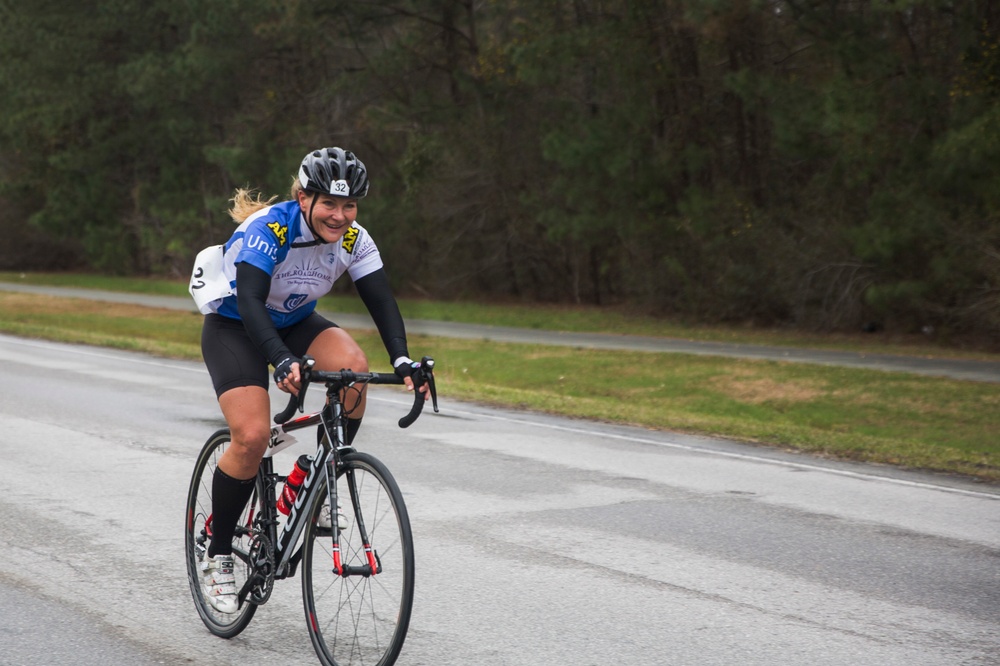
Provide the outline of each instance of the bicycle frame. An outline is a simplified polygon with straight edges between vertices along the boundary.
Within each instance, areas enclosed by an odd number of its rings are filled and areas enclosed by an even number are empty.
[[[306,525],[306,508],[311,506],[312,497],[325,479],[330,507],[338,507],[336,472],[340,454],[351,449],[345,445],[344,416],[340,393],[343,387],[331,383],[327,391],[327,402],[320,411],[287,422],[272,429],[271,441],[258,473],[265,494],[260,524],[265,528],[268,542],[273,544],[275,580],[294,576],[301,557],[301,546],[296,549]],[[324,427],[324,435],[318,443],[309,468],[281,531],[277,531],[276,486],[281,477],[274,473],[272,455],[296,442],[296,438],[288,433],[320,424]],[[333,573],[345,577],[353,575],[371,576],[381,572],[370,543],[362,517],[356,510],[355,515],[368,565],[358,567],[346,566],[341,563],[339,530],[336,519],[332,520]],[[348,472],[347,481],[353,507],[357,502],[357,491],[352,474]],[[252,578],[247,580],[239,594],[241,604],[257,581]],[[247,527],[252,530],[253,515]]]

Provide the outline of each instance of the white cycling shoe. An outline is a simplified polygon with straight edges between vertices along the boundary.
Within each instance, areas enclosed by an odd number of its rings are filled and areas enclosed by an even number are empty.
[[[332,521],[330,508],[329,504],[324,504],[317,519],[317,527],[329,529],[332,528]],[[343,512],[339,502],[338,503],[337,514],[338,530],[346,530],[348,525],[347,519]]]
[[[232,554],[221,554],[213,557],[207,557],[201,564],[203,593],[207,602],[218,612],[229,614],[236,613],[238,609],[238,601],[234,570],[234,560]]]

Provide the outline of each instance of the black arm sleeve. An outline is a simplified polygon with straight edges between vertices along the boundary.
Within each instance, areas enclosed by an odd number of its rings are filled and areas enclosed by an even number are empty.
[[[376,271],[359,279],[355,283],[356,288],[378,329],[384,345],[390,357],[390,363],[403,356],[408,356],[405,326],[396,301],[392,293],[386,272],[381,268]]]
[[[266,309],[266,301],[271,287],[271,276],[259,268],[245,262],[237,264],[236,280],[237,284],[237,303],[240,316],[251,340],[273,366],[292,355],[278,334],[277,330]]]

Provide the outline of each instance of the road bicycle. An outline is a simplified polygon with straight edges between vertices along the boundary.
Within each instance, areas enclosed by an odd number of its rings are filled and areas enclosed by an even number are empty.
[[[400,488],[385,465],[373,456],[345,445],[345,395],[368,384],[403,384],[403,380],[393,373],[330,372],[314,370],[315,360],[303,359],[301,391],[275,419],[269,446],[256,477],[254,493],[238,523],[233,544],[239,610],[232,614],[219,613],[204,600],[200,566],[205,557],[212,532],[211,499],[212,478],[218,461],[231,440],[228,428],[217,431],[207,440],[197,459],[188,493],[185,536],[188,577],[197,612],[210,632],[225,639],[236,636],[248,626],[258,607],[270,598],[274,581],[295,576],[301,566],[302,593],[309,636],[321,663],[336,666],[358,664],[388,666],[394,663],[406,637],[413,599],[414,557],[410,524]],[[295,443],[294,431],[318,426],[316,451],[286,519],[277,509],[278,486],[288,478],[275,473],[272,455]],[[326,402],[320,411],[292,419],[296,410],[302,412],[307,387],[314,382],[326,383]],[[415,387],[427,383],[435,413],[438,409],[432,359],[424,357],[413,376]],[[404,429],[415,421],[424,407],[424,394],[416,390],[412,409],[398,423]],[[332,519],[320,520],[322,511],[330,511]]]

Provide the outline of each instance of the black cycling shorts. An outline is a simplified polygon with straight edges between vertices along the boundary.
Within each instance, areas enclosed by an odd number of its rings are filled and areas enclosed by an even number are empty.
[[[212,379],[218,397],[230,389],[247,386],[258,386],[267,390],[270,383],[269,362],[253,343],[245,329],[242,321],[212,313],[205,316],[201,341],[203,357]],[[339,328],[336,324],[313,312],[303,321],[285,328],[278,329],[278,333],[292,354],[301,357],[305,355],[310,345],[320,333],[330,328]]]

